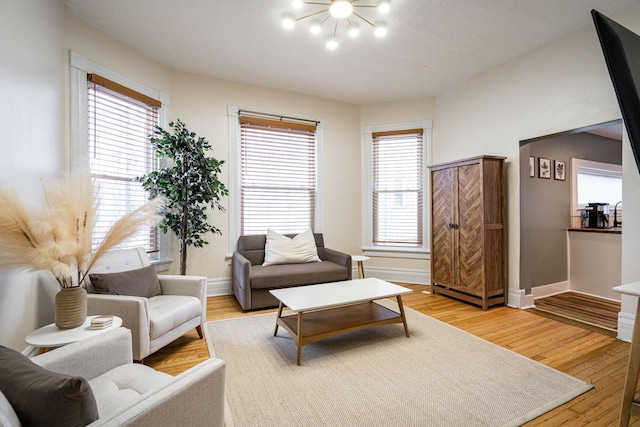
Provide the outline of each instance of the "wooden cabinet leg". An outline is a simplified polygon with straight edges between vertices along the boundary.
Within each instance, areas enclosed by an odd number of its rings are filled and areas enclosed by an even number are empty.
[[[639,297],[635,318],[628,364],[620,415],[619,426],[628,426],[632,406],[636,392],[638,377],[640,370],[640,299]]]

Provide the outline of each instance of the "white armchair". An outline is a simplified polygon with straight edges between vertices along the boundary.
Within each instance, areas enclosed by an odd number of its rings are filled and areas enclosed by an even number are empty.
[[[154,370],[144,365],[132,363],[131,340],[130,332],[123,327],[49,352],[31,359],[37,364],[51,371],[67,375],[80,376],[88,381],[96,401],[99,418],[90,426],[175,426],[179,425],[200,426],[223,426],[224,412],[225,362],[219,359],[209,359],[175,377]]]
[[[177,339],[193,328],[197,330],[199,337],[203,338],[202,327],[206,319],[206,278],[198,276],[158,275],[162,294],[150,298],[135,296],[96,294],[89,279],[86,284],[88,295],[88,315],[108,314],[117,316],[123,319],[123,326],[131,330],[132,334],[133,358],[142,362],[144,358]],[[143,248],[110,251],[97,261],[89,273],[116,273],[139,269],[150,265],[149,258]]]

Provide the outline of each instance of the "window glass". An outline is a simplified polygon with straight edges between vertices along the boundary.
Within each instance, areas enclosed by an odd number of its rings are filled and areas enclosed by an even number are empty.
[[[241,235],[264,234],[270,228],[282,233],[297,233],[310,229],[315,231],[316,225],[316,125],[289,123],[261,118],[240,116],[240,179],[241,217],[240,231]]]
[[[133,182],[134,178],[148,173],[158,168],[158,161],[149,142],[149,136],[153,133],[154,125],[158,124],[158,108],[92,81],[87,80],[88,106],[88,153],[92,177],[98,186],[100,205],[93,237],[94,248],[103,240],[110,227],[122,216],[143,205],[148,199],[148,195],[143,189],[140,183]],[[144,247],[150,252],[157,252],[159,248],[157,227],[145,227],[122,243],[119,247]]]

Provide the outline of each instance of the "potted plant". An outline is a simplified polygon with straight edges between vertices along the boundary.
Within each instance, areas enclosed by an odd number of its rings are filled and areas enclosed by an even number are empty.
[[[93,264],[108,251],[154,219],[165,203],[160,197],[155,199],[117,220],[97,247],[92,249],[92,235],[99,202],[89,172],[82,171],[67,175],[50,185],[43,186],[45,203],[40,211],[29,208],[22,202],[14,190],[0,188],[0,268],[7,270],[46,270],[51,272],[61,288],[56,297],[55,323],[58,327],[64,329],[80,326],[86,320],[86,292],[83,283]]]
[[[187,247],[191,245],[199,248],[209,243],[202,238],[205,233],[222,234],[218,228],[207,222],[206,208],[225,210],[220,203],[222,197],[228,195],[228,190],[218,177],[224,162],[206,154],[212,148],[207,140],[189,131],[183,121],[169,122],[172,133],[157,126],[150,140],[157,157],[170,159],[171,165],[152,172],[137,179],[153,197],[159,193],[166,198],[167,204],[164,216],[159,225],[164,233],[170,229],[175,233],[180,245],[180,275],[186,275]]]

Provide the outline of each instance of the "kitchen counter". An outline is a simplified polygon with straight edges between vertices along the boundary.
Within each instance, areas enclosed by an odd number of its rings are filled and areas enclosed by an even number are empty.
[[[621,234],[622,232],[622,227],[618,227],[614,228],[610,228],[569,228],[568,231],[575,232],[585,232],[596,233],[617,234]]]

